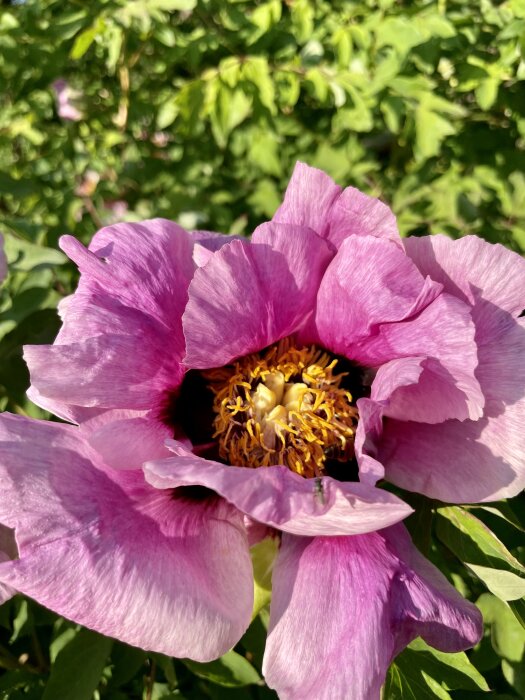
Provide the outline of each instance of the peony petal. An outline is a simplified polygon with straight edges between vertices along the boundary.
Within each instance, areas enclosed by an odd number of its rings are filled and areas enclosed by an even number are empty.
[[[187,289],[195,267],[192,259],[193,241],[187,232],[170,222],[160,219],[136,224],[120,224],[103,229],[95,235],[88,250],[70,235],[61,239],[61,246],[79,266],[81,277],[77,292],[60,303],[63,325],[53,346],[28,346],[24,353],[30,370],[32,383],[31,395],[38,404],[69,420],[77,421],[83,413],[80,407],[125,407],[139,409],[153,408],[159,405],[166,390],[174,389],[182,377],[183,370],[180,364],[184,351],[181,317],[187,298]]]
[[[181,330],[181,318],[187,299],[187,289],[195,268],[192,258],[193,244],[191,236],[182,228],[170,221],[161,218],[137,223],[123,223],[103,228],[93,238],[87,251],[73,236],[63,236],[60,242],[62,249],[76,262],[82,275],[79,288],[101,293],[119,301],[125,306],[144,312],[180,334]]]
[[[274,214],[273,221],[280,223],[297,225],[310,228],[323,237],[327,237],[330,221],[330,214],[332,206],[341,193],[341,188],[324,172],[298,161],[295,166],[293,173],[287,187],[283,202]]]
[[[170,452],[165,446],[165,440],[172,437],[173,431],[150,413],[146,414],[122,410],[111,410],[81,424],[82,434],[90,445],[96,450],[101,457],[101,468],[109,467],[113,469],[140,469],[144,462],[153,459],[160,459],[170,456]]]
[[[188,367],[200,369],[225,365],[235,358],[259,350],[290,334],[299,327],[313,310],[317,290],[330,256],[327,244],[312,231],[302,227],[271,223],[259,227],[253,235],[252,243],[235,241],[223,247],[211,257],[205,266],[197,270],[189,289],[189,299],[183,319],[187,351],[185,362]]]
[[[51,413],[65,421],[77,424],[89,419],[105,409],[95,408],[87,408],[49,399],[48,397],[42,396],[35,386],[30,386],[26,393],[28,398],[35,404],[44,410]]]
[[[395,216],[389,207],[378,199],[366,195],[353,187],[347,187],[334,203],[330,213],[330,224],[327,239],[339,249],[346,238],[352,235],[369,236],[390,240],[400,247],[402,246]]]
[[[316,168],[297,162],[285,194],[283,202],[272,219],[277,222],[307,226],[338,248],[349,235],[372,236],[393,240],[399,247],[401,244],[395,217],[389,207],[377,199],[366,195],[355,188],[349,187],[342,191],[327,174]]]
[[[437,422],[447,417],[456,417],[461,420],[468,418],[476,419],[483,415],[485,396],[480,385],[478,369],[478,348],[475,342],[475,328],[468,305],[447,294],[442,294],[413,319],[400,323],[382,324],[376,334],[348,349],[347,354],[352,359],[367,366],[378,366],[395,358],[412,357],[427,357],[419,381],[421,388],[408,386],[398,390],[398,397],[406,396],[405,407],[412,397],[421,399],[426,388],[431,393],[420,408],[427,411],[429,421]],[[428,411],[434,395],[445,405],[437,405],[433,411]],[[423,413],[419,419],[426,419]]]
[[[412,512],[410,507],[392,494],[365,484],[350,482],[339,482],[329,477],[322,477],[322,484],[313,479],[305,479],[283,466],[274,466],[257,469],[229,466],[197,457],[174,441],[167,441],[177,456],[173,458],[148,462],[144,466],[147,481],[157,488],[164,489],[197,485],[204,486],[216,492],[241,511],[255,520],[284,531],[296,534],[321,535],[335,535],[364,533],[400,521]]]
[[[410,641],[420,634],[427,642],[447,651],[457,651],[475,645],[483,631],[481,616],[476,607],[463,599],[439,573],[414,550],[403,527],[397,526],[384,531],[351,537],[317,538],[296,537],[284,534],[273,575],[270,623],[263,666],[263,671],[268,685],[276,690],[281,700],[327,700],[350,697],[354,700],[378,700],[390,661]]]
[[[210,231],[202,230],[190,231],[190,234],[195,243],[193,251],[193,257],[195,264],[199,267],[204,266],[215,252],[231,241],[236,240],[243,240],[241,236],[235,235],[228,235]]]
[[[79,428],[4,415],[0,420],[0,476],[3,488],[0,492],[0,523],[15,529],[20,559],[0,564],[0,580],[58,613],[90,628],[137,646],[169,655],[206,661],[223,654],[237,642],[250,621],[253,599],[252,568],[242,514],[218,497],[195,501],[190,493],[160,492],[145,484],[141,471],[100,471],[93,466],[94,453],[81,438]]]
[[[388,417],[426,423],[439,423],[449,419],[467,420],[471,415],[480,416],[484,397],[479,397],[479,412],[470,412],[467,394],[459,389],[454,378],[444,366],[434,358],[409,357],[390,361],[379,368],[371,388],[371,399],[380,402],[383,407],[382,414]]]
[[[380,324],[398,322],[413,316],[426,307],[440,293],[441,285],[424,279],[410,259],[392,242],[368,236],[354,237],[345,240],[326,272],[319,290],[316,319],[320,337],[332,350],[341,354],[347,354],[350,346],[374,333]]]
[[[423,237],[410,237],[404,241],[407,253],[422,272],[443,285],[446,291],[465,300],[472,305],[477,305],[483,300],[515,316],[519,316],[525,307],[525,258],[499,245],[491,244],[475,236],[466,236],[454,241],[443,234]],[[485,312],[490,313],[490,307],[485,307]]]
[[[431,425],[393,420],[385,421],[383,437],[375,446],[377,458],[385,465],[387,479],[406,489],[419,492],[440,500],[457,503],[471,503],[515,496],[525,487],[525,440],[523,428],[525,421],[525,367],[523,360],[525,349],[525,325],[521,319],[518,323],[506,312],[500,311],[496,316],[500,332],[479,348],[479,365],[477,375],[486,398],[484,417],[477,421],[450,421],[437,425]]]
[[[36,346],[24,346],[24,357],[30,369],[33,384],[40,395],[60,403],[88,407],[125,408],[137,410],[160,409],[167,391],[175,389],[183,379],[183,368],[176,358],[164,352],[169,345],[169,336],[159,328],[155,328],[144,328],[140,336],[106,334],[90,338],[85,341],[68,345]]]

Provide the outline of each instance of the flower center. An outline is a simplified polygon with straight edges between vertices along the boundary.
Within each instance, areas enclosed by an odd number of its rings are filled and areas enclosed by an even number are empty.
[[[338,360],[325,351],[316,347],[296,348],[287,340],[283,340],[260,353],[248,355],[223,368],[210,370],[203,373],[214,395],[214,438],[218,441],[220,457],[234,466],[259,467],[280,464],[307,478],[322,475],[328,461],[349,462],[354,456],[354,440],[358,417],[358,410],[352,403],[352,395],[341,385],[348,373],[335,371]]]

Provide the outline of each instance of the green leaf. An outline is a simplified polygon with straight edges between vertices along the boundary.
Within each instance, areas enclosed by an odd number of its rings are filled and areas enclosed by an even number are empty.
[[[66,644],[58,654],[52,668],[41,700],[91,700],[94,692],[98,686],[112,646],[112,640],[89,630],[82,628],[70,642]]]
[[[436,516],[437,536],[476,576],[482,580],[490,591],[503,600],[516,600],[525,596],[525,567],[512,555],[498,538],[477,518],[471,513],[457,506],[439,508]]]
[[[464,653],[453,653],[449,654],[438,651],[429,646],[421,639],[416,639],[410,645],[395,661],[389,670],[383,696],[384,700],[419,700],[423,698],[431,698],[450,699],[449,691],[457,690],[488,691],[489,687],[486,681]]]
[[[523,599],[512,601],[508,601],[509,606],[516,618],[524,629],[525,627],[525,598],[521,598]]]
[[[420,160],[424,160],[439,154],[442,142],[448,136],[455,133],[455,129],[451,122],[446,119],[435,112],[422,105],[416,109],[415,116],[416,133],[415,148],[415,155]]]
[[[410,660],[429,675],[442,683],[446,690],[479,690],[488,691],[489,687],[485,679],[471,662],[465,652],[453,653],[445,653],[433,648],[425,643],[422,639],[418,638],[412,642],[404,653],[410,663]]]
[[[490,593],[481,595],[476,604],[483,614],[485,624],[489,625],[491,632],[491,644],[498,655],[510,662],[521,662],[525,648],[525,630],[520,624],[511,610],[508,604]]]
[[[197,0],[148,0],[147,4],[151,8],[170,12],[173,11],[191,11],[197,6]]]
[[[275,87],[271,76],[267,59],[262,57],[252,57],[247,58],[242,67],[242,74],[243,78],[253,84],[257,90],[257,95],[260,102],[272,114],[276,114],[275,99]]]
[[[310,39],[312,34],[315,14],[313,4],[308,0],[295,0],[291,5],[291,12],[294,34],[299,44],[304,43]]]
[[[253,666],[249,663],[247,659],[233,650],[228,652],[219,659],[206,663],[199,663],[191,660],[183,659],[183,663],[196,675],[200,677],[211,681],[219,685],[227,687],[240,687],[253,684],[258,684],[261,680],[259,675]]]
[[[10,269],[25,272],[33,271],[42,267],[51,267],[53,268],[57,265],[61,265],[67,262],[67,258],[61,251],[43,246],[40,246],[8,234],[5,238],[5,250],[10,267]]]
[[[274,561],[278,550],[278,541],[274,538],[268,538],[253,546],[250,551],[252,560],[254,575],[254,606],[252,616],[252,620],[258,615],[261,609],[270,603],[271,597],[271,586]]]
[[[168,100],[161,105],[158,111],[156,121],[158,129],[163,130],[172,124],[176,118],[179,112],[179,107],[175,96],[171,96]]]
[[[481,82],[475,90],[475,95],[479,106],[482,110],[487,111],[493,106],[497,98],[500,81],[497,77],[488,77]]]
[[[70,58],[74,60],[80,59],[88,50],[95,39],[104,29],[105,23],[104,18],[100,15],[92,25],[79,34],[76,38],[70,53]]]
[[[406,664],[399,658],[390,666],[387,677],[382,696],[383,700],[435,700],[436,698],[440,700],[451,700],[450,694],[441,687],[438,683],[416,668],[411,667]]]

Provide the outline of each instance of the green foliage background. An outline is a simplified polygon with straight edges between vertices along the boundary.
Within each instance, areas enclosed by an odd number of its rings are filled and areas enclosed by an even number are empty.
[[[24,343],[51,342],[59,325],[55,304],[75,287],[75,272],[57,248],[58,236],[69,231],[86,242],[98,227],[117,220],[165,216],[187,227],[248,234],[256,224],[272,216],[297,158],[324,169],[342,184],[351,184],[392,204],[403,234],[447,233],[455,237],[471,233],[525,252],[525,0],[421,0],[409,1],[219,0],[3,0],[0,4],[0,226],[11,269],[0,298],[0,409],[49,418],[24,398],[29,379],[19,350]],[[442,655],[416,642],[393,664],[384,692],[385,700],[483,697],[489,687],[491,699],[525,698],[525,517],[522,497],[511,502],[477,509],[447,508],[419,498],[411,527],[419,547],[438,564],[465,596],[477,601],[486,619],[486,638],[472,654]],[[259,677],[267,613],[264,607],[239,646],[220,661],[205,666],[147,654],[79,628],[18,597],[0,609],[0,699],[91,700],[194,698],[272,698]],[[52,83],[62,77],[70,83],[81,120],[68,122],[58,116]],[[264,604],[267,581],[260,581],[259,600]]]

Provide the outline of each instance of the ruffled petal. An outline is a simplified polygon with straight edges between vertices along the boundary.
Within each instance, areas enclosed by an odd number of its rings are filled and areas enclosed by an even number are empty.
[[[428,275],[443,285],[447,292],[463,299],[473,306],[481,305],[478,311],[477,322],[483,322],[483,316],[490,315],[491,308],[486,302],[515,316],[519,316],[525,307],[525,258],[498,244],[491,244],[475,236],[465,236],[455,241],[443,235],[422,237],[408,237],[404,242],[407,253],[424,275]]]
[[[197,270],[189,289],[189,299],[183,318],[187,352],[185,363],[188,367],[200,369],[225,365],[235,358],[261,349],[294,332],[312,312],[319,284],[331,256],[326,243],[312,231],[299,226],[270,223],[256,229],[251,242],[234,241],[223,247],[210,258],[206,265]]]
[[[402,525],[384,531],[352,537],[312,538],[284,535],[273,574],[270,624],[263,666],[263,671],[268,685],[276,690],[282,700],[327,700],[350,697],[354,700],[377,700],[389,665],[396,654],[417,635],[444,651],[458,651],[474,645],[481,636],[483,627],[480,613],[475,606],[463,599],[434,567],[416,552]]]
[[[376,333],[379,324],[398,322],[413,316],[426,307],[441,292],[441,285],[424,278],[403,251],[391,242],[368,236],[347,238],[328,268],[319,289],[316,318],[320,337],[332,350],[346,355],[351,345]]]
[[[280,223],[297,225],[310,228],[323,237],[327,237],[330,226],[330,214],[332,206],[341,193],[341,189],[327,174],[320,170],[298,161],[295,166],[285,194],[283,202],[274,214],[273,221]]]
[[[104,468],[129,470],[141,468],[144,462],[154,459],[161,459],[171,455],[164,443],[167,439],[172,437],[173,430],[163,423],[150,413],[145,413],[122,410],[109,410],[81,424],[81,431],[86,440],[98,453],[101,459],[100,466]]]
[[[124,306],[141,311],[155,318],[180,336],[181,332],[181,318],[187,299],[187,289],[195,268],[193,260],[193,240],[185,230],[171,221],[159,218],[139,223],[124,223],[104,228],[94,235],[87,251],[73,236],[63,236],[60,242],[62,249],[78,266],[82,276],[79,290],[87,290],[117,300]]]
[[[194,243],[188,233],[173,223],[160,219],[136,224],[120,224],[103,229],[95,235],[88,249],[68,235],[61,239],[62,248],[78,265],[82,276],[76,293],[61,302],[60,309],[63,325],[53,346],[28,346],[25,350],[25,358],[31,372],[32,398],[65,419],[77,421],[82,407],[149,409],[158,406],[165,392],[176,387],[182,378],[183,369],[180,363],[184,352],[181,316],[187,300],[187,289],[195,268],[192,256]]]
[[[367,235],[393,240],[399,247],[401,243],[395,217],[391,210],[378,199],[366,195],[355,188],[349,187],[342,191],[327,174],[318,169],[297,161],[285,194],[283,202],[274,215],[273,220],[281,223],[298,224],[311,228],[338,248],[347,237],[354,235]]]
[[[476,416],[481,415],[484,399],[479,393],[477,409],[471,410],[468,401],[468,394],[458,387],[455,379],[436,358],[414,357],[407,357],[390,361],[379,368],[371,387],[371,399],[381,403],[383,416],[401,420],[428,423],[439,423],[449,419],[467,420],[472,415]]]
[[[369,532],[399,521],[406,517],[412,512],[410,507],[392,494],[365,484],[349,482],[339,482],[329,477],[323,477],[319,480],[302,478],[284,466],[274,466],[256,469],[229,466],[197,457],[173,441],[169,441],[171,449],[177,453],[175,458],[148,462],[144,466],[147,481],[160,490],[195,485],[204,486],[216,492],[241,511],[255,520],[286,532],[313,535],[337,535]]]
[[[0,563],[13,560],[18,557],[18,551],[13,530],[0,524]],[[16,594],[16,591],[11,587],[4,584],[0,580],[0,606]]]
[[[344,240],[351,235],[366,236],[372,236],[392,241],[400,247],[401,241],[395,216],[389,207],[378,199],[367,195],[352,187],[347,187],[335,201],[330,214],[330,225],[327,237],[330,242],[339,248]]]
[[[15,530],[20,559],[0,563],[0,580],[65,617],[131,644],[169,655],[206,661],[223,654],[236,643],[249,623],[253,604],[252,568],[242,514],[218,497],[196,500],[191,492],[157,491],[145,483],[141,471],[102,471],[92,466],[93,452],[81,438],[79,428],[3,415],[0,421],[0,522]]]
[[[486,401],[483,418],[476,421],[450,421],[437,425],[427,425],[390,419],[385,421],[383,435],[374,448],[376,457],[385,467],[387,479],[408,490],[416,491],[447,502],[468,503],[496,500],[517,495],[525,486],[525,367],[523,360],[525,353],[525,325],[521,319],[517,322],[506,312],[501,311],[497,314],[500,333],[479,347],[479,366],[477,373]]]
[[[166,353],[169,342],[168,334],[151,326],[143,329],[141,335],[114,335],[110,333],[90,338],[83,342],[45,346],[24,346],[24,357],[30,369],[33,384],[39,394],[58,403],[88,407],[125,408],[137,410],[160,409],[167,392],[176,389],[182,380],[184,371],[177,358]]]
[[[243,240],[242,236],[234,235],[230,235],[204,230],[197,230],[189,232],[195,243],[193,250],[193,260],[198,267],[204,266],[215,252],[227,244],[234,240]]]

